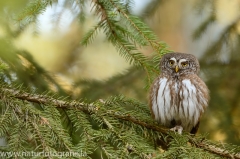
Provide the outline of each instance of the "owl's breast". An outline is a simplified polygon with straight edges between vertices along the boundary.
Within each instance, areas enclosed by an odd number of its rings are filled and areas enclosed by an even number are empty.
[[[154,85],[156,85],[152,91],[151,95],[152,111],[156,120],[157,120],[162,124],[167,126],[171,126],[171,121],[175,121],[179,124],[181,124],[185,130],[189,130],[196,125],[201,115],[204,110],[204,105],[206,105],[208,101],[204,101],[203,94],[189,79],[174,79],[174,80],[164,77],[156,81]]]

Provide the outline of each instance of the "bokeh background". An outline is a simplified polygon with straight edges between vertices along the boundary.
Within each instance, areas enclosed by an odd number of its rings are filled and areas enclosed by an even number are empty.
[[[144,103],[147,103],[148,90],[144,89],[145,83],[145,75],[143,71],[132,67],[126,61],[106,39],[104,34],[100,32],[89,46],[81,46],[81,40],[86,32],[96,24],[97,18],[91,11],[91,1],[86,1],[85,5],[82,9],[77,2],[73,3],[69,3],[69,1],[59,0],[58,3],[54,3],[38,16],[36,21],[23,29],[19,32],[13,35],[9,35],[8,29],[20,27],[24,24],[15,24],[13,20],[16,14],[21,13],[24,7],[28,4],[28,0],[11,1],[0,1],[1,16],[0,27],[0,38],[9,38],[17,49],[28,52],[31,59],[37,63],[41,69],[47,72],[59,85],[64,93],[74,99],[86,99],[92,101],[100,99],[104,99],[112,95],[123,94],[128,97],[137,99]],[[207,134],[210,139],[236,144],[240,144],[240,54],[239,50],[240,46],[239,36],[240,32],[240,0],[234,0],[150,0],[142,1],[136,0],[132,2],[132,13],[142,18],[156,34],[160,41],[166,42],[171,50],[178,52],[190,53],[195,55],[200,60],[201,66],[201,71],[200,75],[208,85],[211,93],[211,99],[208,110],[205,114],[201,123],[199,133]],[[28,83],[40,83],[44,80],[38,76],[39,70],[34,75],[25,70],[21,72],[24,75],[16,77],[23,79],[21,81],[28,85]],[[153,53],[151,49],[144,48],[140,51],[147,56]],[[26,66],[25,55],[21,62]],[[38,84],[40,92],[45,90]],[[2,50],[0,59],[5,56]],[[51,87],[52,90],[57,92],[56,87]],[[9,50],[1,46],[0,49],[4,49]],[[31,74],[27,77],[27,73]]]

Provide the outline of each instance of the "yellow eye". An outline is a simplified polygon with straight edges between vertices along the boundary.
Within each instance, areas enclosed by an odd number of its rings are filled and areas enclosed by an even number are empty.
[[[169,63],[171,66],[175,63],[173,60],[170,60]]]
[[[187,62],[183,62],[181,63],[182,67],[185,67],[189,64]]]

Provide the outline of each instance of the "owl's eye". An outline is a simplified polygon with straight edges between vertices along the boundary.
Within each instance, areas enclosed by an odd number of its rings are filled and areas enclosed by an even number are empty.
[[[172,60],[171,61],[170,59],[169,63],[171,66],[176,62]]]
[[[182,67],[184,67],[188,66],[188,63],[187,62],[183,62],[181,63]]]

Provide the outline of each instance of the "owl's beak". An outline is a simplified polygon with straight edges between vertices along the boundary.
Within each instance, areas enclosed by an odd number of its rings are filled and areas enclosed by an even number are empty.
[[[179,69],[178,64],[175,68],[175,70],[177,73]]]

